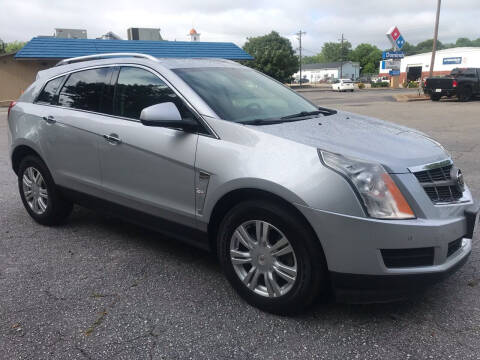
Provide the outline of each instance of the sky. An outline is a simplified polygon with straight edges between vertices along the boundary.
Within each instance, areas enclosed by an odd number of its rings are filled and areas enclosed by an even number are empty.
[[[320,52],[323,42],[338,41],[342,33],[354,46],[364,42],[372,43],[383,49],[390,46],[385,34],[392,25],[398,26],[406,41],[414,43],[433,37],[434,20],[437,0],[405,0],[401,1],[385,0],[276,0],[235,1],[221,0],[128,0],[0,0],[0,39],[6,42],[17,40],[25,42],[38,35],[52,35],[55,28],[77,28],[86,29],[90,39],[112,31],[127,40],[127,27],[147,27],[160,28],[163,39],[182,41],[190,40],[187,35],[192,27],[201,33],[201,41],[230,41],[242,46],[248,38],[263,35],[273,30],[290,39],[294,48],[299,47],[295,33],[301,30],[306,32],[303,38],[303,54],[308,56]],[[453,42],[459,37],[480,38],[480,31],[476,22],[480,17],[480,0],[442,0],[439,37],[442,42]]]

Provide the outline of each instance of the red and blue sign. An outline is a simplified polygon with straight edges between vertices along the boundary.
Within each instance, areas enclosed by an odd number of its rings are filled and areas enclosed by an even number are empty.
[[[387,33],[387,37],[390,41],[395,50],[396,49],[401,50],[405,44],[405,41],[397,26],[393,26]]]

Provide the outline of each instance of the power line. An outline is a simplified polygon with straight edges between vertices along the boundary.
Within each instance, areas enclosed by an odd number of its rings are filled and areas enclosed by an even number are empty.
[[[302,35],[305,35],[306,33],[307,32],[302,32],[300,29],[299,32],[294,35],[297,35],[297,39],[299,40],[299,83],[301,86],[302,82]]]

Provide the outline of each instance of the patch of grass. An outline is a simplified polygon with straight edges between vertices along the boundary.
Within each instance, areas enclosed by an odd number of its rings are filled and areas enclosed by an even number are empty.
[[[107,314],[107,311],[105,310],[101,312],[93,324],[85,331],[85,335],[88,336],[92,334],[96,327],[97,327],[102,323],[104,319]]]
[[[108,296],[103,294],[97,293],[95,293],[95,292],[90,296],[93,298],[102,298]]]

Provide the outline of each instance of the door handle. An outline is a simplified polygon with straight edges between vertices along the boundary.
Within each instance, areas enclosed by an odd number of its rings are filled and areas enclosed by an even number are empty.
[[[42,119],[46,122],[50,124],[52,124],[56,122],[56,121],[53,116],[49,115],[47,118],[47,116],[43,116]]]
[[[115,145],[121,143],[121,141],[117,134],[113,134],[113,133],[109,135],[105,134],[103,136],[104,140],[105,139],[110,143]]]

